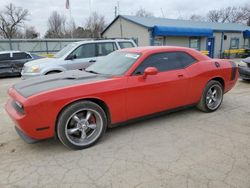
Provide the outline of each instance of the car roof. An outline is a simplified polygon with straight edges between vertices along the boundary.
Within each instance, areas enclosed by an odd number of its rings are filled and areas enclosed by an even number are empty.
[[[121,51],[131,52],[138,53],[143,53],[151,51],[151,52],[166,51],[170,50],[177,51],[194,51],[194,49],[187,48],[187,47],[171,46],[146,46],[142,47],[128,48],[120,50]]]
[[[22,51],[17,51],[11,50],[13,51],[0,51],[0,54],[13,53],[18,53]],[[26,53],[25,51],[24,53]]]
[[[148,53],[150,54],[174,51],[182,51],[187,53],[195,58],[195,59],[200,60],[207,60],[211,59],[211,58],[205,55],[194,49],[185,47],[173,46],[147,46],[143,47],[127,48],[118,51],[121,51],[135,53],[147,54]]]
[[[103,40],[93,40],[79,41],[73,43],[79,44],[94,43],[110,42],[132,42],[132,40],[130,39],[107,39]]]

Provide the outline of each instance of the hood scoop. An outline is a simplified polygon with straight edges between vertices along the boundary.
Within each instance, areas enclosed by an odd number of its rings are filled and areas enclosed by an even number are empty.
[[[62,88],[63,88],[74,85],[83,84],[99,81],[108,79],[108,77],[103,76],[90,73],[78,70],[74,70],[76,71],[68,71],[61,73],[53,74],[25,80],[18,83],[14,85],[14,87],[22,96],[27,97],[43,92],[47,92],[51,90]]]

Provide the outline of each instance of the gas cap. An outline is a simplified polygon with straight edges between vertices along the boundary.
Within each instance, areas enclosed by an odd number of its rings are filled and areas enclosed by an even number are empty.
[[[220,66],[221,65],[217,62],[215,62],[215,65],[218,69]]]

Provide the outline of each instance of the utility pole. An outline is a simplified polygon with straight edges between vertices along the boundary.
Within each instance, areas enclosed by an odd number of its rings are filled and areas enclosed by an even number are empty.
[[[161,9],[162,17],[165,18],[165,15],[162,8]]]
[[[92,4],[91,0],[89,0],[89,4],[90,16],[92,12]]]
[[[118,13],[117,6],[115,6],[115,19],[118,15]]]
[[[117,15],[121,14],[120,13],[120,4],[118,0],[117,2]]]

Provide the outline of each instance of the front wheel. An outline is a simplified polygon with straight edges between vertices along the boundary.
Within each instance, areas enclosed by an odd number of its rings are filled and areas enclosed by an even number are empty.
[[[66,146],[72,149],[83,149],[89,147],[93,145],[102,137],[105,132],[107,125],[107,119],[106,115],[104,111],[100,106],[95,103],[88,101],[80,101],[68,106],[60,115],[58,120],[57,127],[57,134],[60,141]]]
[[[223,88],[223,87],[220,82],[219,82],[215,80],[210,80],[212,81],[209,81],[204,90],[199,103],[198,102],[197,108],[201,110],[201,111],[208,112],[212,112],[217,110],[220,106],[222,102],[223,98],[223,93],[224,95]]]

